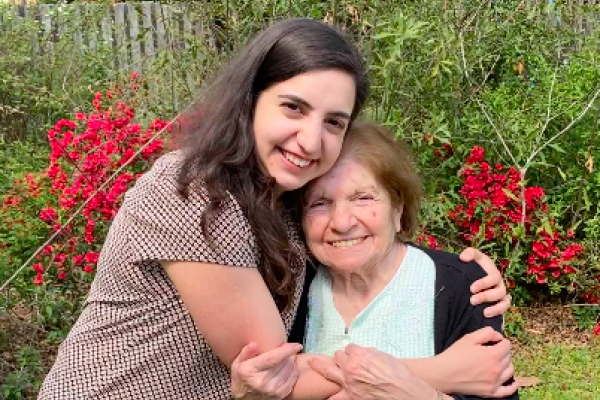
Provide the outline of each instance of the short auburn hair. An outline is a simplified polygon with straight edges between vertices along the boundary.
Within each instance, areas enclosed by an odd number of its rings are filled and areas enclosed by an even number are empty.
[[[339,160],[346,159],[351,159],[369,170],[373,174],[377,181],[390,195],[392,206],[402,209],[401,225],[402,229],[398,234],[399,239],[411,239],[418,225],[418,218],[423,194],[420,177],[415,169],[413,153],[407,144],[396,139],[390,130],[373,122],[355,121],[346,134]]]

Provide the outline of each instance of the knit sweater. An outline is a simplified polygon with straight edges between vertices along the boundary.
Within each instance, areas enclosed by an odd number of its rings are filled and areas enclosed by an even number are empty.
[[[380,293],[361,311],[354,318],[348,327],[335,306],[332,289],[332,278],[327,267],[321,266],[311,284],[309,295],[309,308],[304,346],[305,352],[332,356],[338,350],[342,350],[347,344],[351,343],[366,347],[372,347],[398,358],[426,358],[434,355],[434,308],[436,268],[433,261],[424,251],[407,245],[407,250],[396,272]]]
[[[430,249],[422,248],[434,261],[436,268],[434,315],[434,346],[435,354],[440,354],[465,335],[486,326],[489,326],[502,333],[503,320],[501,316],[490,318],[485,318],[482,311],[491,304],[486,303],[475,306],[470,305],[470,285],[487,274],[476,262],[464,263],[456,255],[445,252]],[[308,290],[311,282],[315,275],[315,268],[308,267],[303,296],[301,300],[295,322],[289,337],[289,342],[303,343],[308,307]],[[460,394],[452,394],[456,400],[477,399],[484,399],[478,396],[467,396]],[[505,398],[513,400],[519,399],[518,392]]]

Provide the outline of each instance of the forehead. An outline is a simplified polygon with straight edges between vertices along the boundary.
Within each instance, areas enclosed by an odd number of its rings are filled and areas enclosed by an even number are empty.
[[[377,191],[381,188],[374,174],[366,167],[352,159],[344,158],[338,161],[331,170],[311,183],[306,194],[311,195],[326,193],[343,192],[352,192],[358,190],[370,190]]]
[[[356,86],[354,79],[351,75],[343,71],[337,70],[318,70],[300,74],[271,86],[267,90],[275,95],[286,94],[292,94],[297,96],[308,102],[314,107],[322,106],[342,110],[351,111],[354,105]]]

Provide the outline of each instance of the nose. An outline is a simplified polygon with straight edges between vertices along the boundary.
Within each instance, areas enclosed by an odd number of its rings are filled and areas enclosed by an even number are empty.
[[[321,154],[324,125],[320,121],[307,119],[296,135],[298,144],[307,156],[314,158],[319,158]]]
[[[338,233],[346,233],[350,231],[356,224],[356,219],[352,211],[351,207],[344,204],[337,203],[333,208],[331,212],[331,217],[330,226],[332,230]]]

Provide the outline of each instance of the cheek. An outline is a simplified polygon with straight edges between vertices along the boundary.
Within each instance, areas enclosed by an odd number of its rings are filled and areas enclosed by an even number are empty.
[[[324,236],[325,232],[327,228],[327,219],[323,214],[318,216],[313,216],[306,218],[303,227],[304,233],[306,240],[310,246],[319,246],[323,244]]]
[[[324,142],[324,154],[323,158],[327,160],[328,164],[328,168],[332,168],[331,167],[339,157],[341,150],[344,136],[340,134],[337,135],[333,134],[328,134]]]

